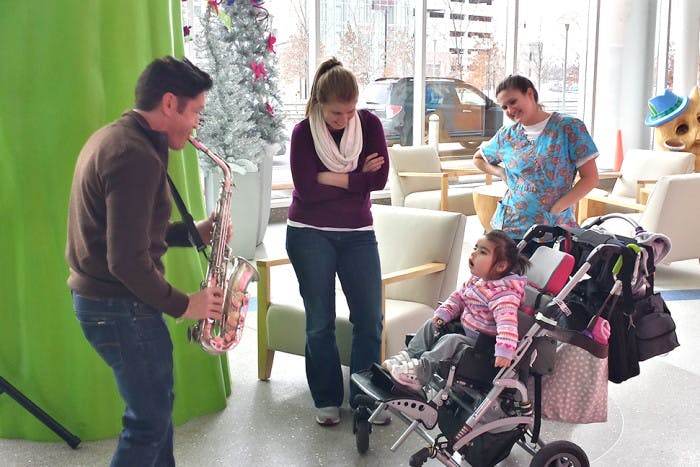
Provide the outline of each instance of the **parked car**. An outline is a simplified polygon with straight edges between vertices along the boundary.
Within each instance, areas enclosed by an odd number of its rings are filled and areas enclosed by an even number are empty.
[[[459,142],[468,147],[493,136],[503,123],[502,109],[492,100],[476,87],[461,80],[449,78],[426,78],[426,117],[435,112],[440,118],[440,142]],[[382,122],[388,144],[412,145],[413,93],[413,77],[403,78],[380,78],[368,84],[361,93],[357,108],[365,108],[376,114]],[[427,117],[423,140],[427,141]]]

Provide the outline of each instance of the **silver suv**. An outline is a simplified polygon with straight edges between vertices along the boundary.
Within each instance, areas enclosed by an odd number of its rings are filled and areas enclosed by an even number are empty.
[[[476,147],[480,142],[490,138],[502,126],[503,118],[502,109],[479,89],[461,80],[449,78],[426,78],[426,116],[435,113],[440,117],[440,142],[458,142],[467,147]],[[412,145],[413,95],[413,77],[406,78],[380,78],[368,84],[361,93],[357,108],[365,108],[376,114],[382,122],[388,144]],[[427,141],[427,126],[423,139]]]

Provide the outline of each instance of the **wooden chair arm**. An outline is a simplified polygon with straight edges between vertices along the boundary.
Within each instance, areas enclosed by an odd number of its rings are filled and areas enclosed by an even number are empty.
[[[382,274],[382,282],[383,286],[418,277],[423,276],[442,271],[446,269],[446,263],[426,263],[421,265],[396,271],[389,273]]]
[[[614,206],[628,208],[640,212],[644,211],[646,207],[645,205],[639,203],[633,202],[628,201],[612,197],[613,198],[607,198],[607,204]]]
[[[258,342],[258,378],[261,380],[269,380],[274,353],[267,351],[268,332],[267,329],[267,312],[271,302],[270,287],[270,279],[271,267],[290,264],[290,260],[285,257],[276,258],[260,259],[256,261],[259,276],[257,288],[257,320]]]
[[[403,177],[413,177],[436,178],[441,178],[441,191],[440,210],[444,211],[448,211],[448,189],[450,172],[398,172],[398,176]]]
[[[594,191],[588,194],[578,202],[577,222],[580,224],[588,218],[604,215],[606,211],[605,205],[621,207],[640,212],[644,211],[646,205],[611,196],[599,194]]]
[[[442,168],[442,173],[446,173],[450,176],[457,176],[478,175],[482,175],[485,173],[480,170],[475,168],[456,169]]]
[[[607,203],[610,198],[610,193],[603,190],[593,190],[587,194],[582,200],[590,200],[598,202]]]
[[[638,188],[645,185],[651,184],[655,184],[658,180],[657,178],[652,178],[654,179],[639,179],[637,180],[637,184]]]
[[[414,177],[435,178],[445,178],[449,177],[449,174],[445,172],[398,172],[398,176],[403,177]]]
[[[646,204],[649,195],[649,191],[644,192],[644,189],[649,185],[654,185],[659,180],[655,178],[653,179],[638,179],[636,189],[636,202],[640,204]]]
[[[599,181],[600,180],[605,179],[620,178],[622,174],[620,171],[607,171],[603,172],[598,172]]]

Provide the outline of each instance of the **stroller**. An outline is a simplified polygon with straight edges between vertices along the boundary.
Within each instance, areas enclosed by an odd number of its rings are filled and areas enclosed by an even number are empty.
[[[452,359],[440,362],[439,369],[420,394],[397,385],[386,371],[376,364],[369,369],[352,375],[351,379],[363,392],[356,397],[353,426],[358,451],[363,454],[368,450],[373,418],[386,408],[409,426],[391,447],[394,452],[414,431],[429,444],[410,457],[410,466],[420,466],[433,457],[448,466],[460,466],[455,459],[456,452],[473,467],[493,466],[508,457],[515,443],[533,456],[530,466],[568,465],[588,467],[588,459],[582,448],[569,441],[544,442],[539,436],[541,424],[541,376],[553,373],[557,341],[563,341],[581,348],[598,358],[607,358],[608,346],[591,338],[588,330],[596,316],[573,317],[565,299],[580,284],[601,275],[608,281],[608,274],[601,272],[617,261],[628,248],[624,242],[584,229],[573,231],[562,227],[537,225],[530,228],[519,246],[520,250],[530,242],[544,237],[557,239],[555,248],[540,246],[532,256],[524,301],[518,313],[519,342],[511,365],[505,368],[494,368],[494,337],[481,335],[474,347],[464,346]],[[579,329],[561,326],[573,318],[590,321]],[[615,294],[613,276],[609,274],[610,284],[599,284],[598,291]],[[534,390],[528,392],[528,380],[534,381]],[[429,431],[437,427],[439,432],[434,438]],[[560,241],[571,253],[559,250]],[[586,237],[585,245],[577,244],[580,237]]]

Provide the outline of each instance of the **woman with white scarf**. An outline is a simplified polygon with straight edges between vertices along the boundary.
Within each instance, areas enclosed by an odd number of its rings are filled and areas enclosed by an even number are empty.
[[[356,110],[359,93],[356,77],[336,59],[331,57],[320,65],[315,76],[306,110],[306,118],[295,126],[291,137],[290,160],[294,189],[288,213],[286,248],[298,280],[306,311],[306,369],[307,379],[317,412],[316,421],[325,427],[340,423],[340,408],[344,399],[344,385],[335,333],[335,277],[337,273],[348,302],[353,330],[350,373],[368,368],[380,359],[382,324],[381,295],[381,271],[371,212],[370,192],[385,188],[388,175],[388,154],[382,126],[378,118],[366,110]],[[351,403],[358,390],[351,385],[349,399]]]

